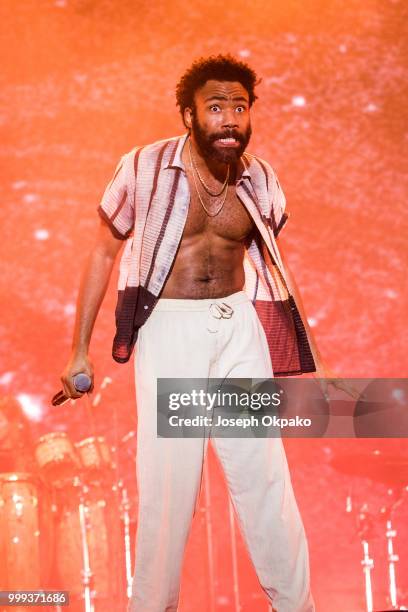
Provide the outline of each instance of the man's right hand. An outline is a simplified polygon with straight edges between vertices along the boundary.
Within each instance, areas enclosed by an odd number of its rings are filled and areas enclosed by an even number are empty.
[[[82,273],[78,297],[71,357],[62,374],[61,379],[64,393],[67,397],[75,399],[80,397],[84,394],[76,390],[73,383],[73,378],[76,374],[83,373],[89,376],[92,382],[90,392],[93,388],[93,366],[88,357],[88,349],[94,324],[101,304],[107,289],[116,256],[124,241],[114,237],[109,226],[101,219],[94,244],[91,250]]]
[[[61,381],[63,386],[64,394],[72,399],[76,399],[81,397],[83,393],[76,390],[74,386],[73,378],[76,374],[83,373],[89,376],[92,382],[89,391],[93,391],[94,381],[93,365],[87,354],[80,353],[72,355],[63,372],[61,377]]]

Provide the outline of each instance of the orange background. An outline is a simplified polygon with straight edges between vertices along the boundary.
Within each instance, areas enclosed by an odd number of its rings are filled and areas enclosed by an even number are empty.
[[[399,0],[271,2],[237,0],[182,2],[111,0],[4,0],[0,5],[2,70],[0,108],[2,185],[1,296],[1,392],[22,395],[33,408],[32,427],[37,434],[66,428],[75,440],[91,434],[82,403],[51,410],[49,402],[69,354],[79,275],[96,227],[96,206],[120,156],[134,146],[182,133],[183,127],[175,105],[174,87],[183,71],[199,56],[228,51],[249,62],[262,78],[253,112],[253,135],[249,149],[267,159],[276,169],[292,215],[281,236],[321,350],[334,369],[348,377],[406,376],[406,295],[407,219],[405,213],[407,190],[407,37],[403,30],[408,18],[408,6]],[[309,539],[314,593],[319,612],[364,610],[361,548],[351,517],[345,513],[345,498],[352,484],[358,502],[367,501],[374,514],[386,500],[386,486],[359,477],[353,478],[334,471],[328,461],[336,454],[375,448],[406,453],[406,441],[335,440],[285,441],[294,485]],[[118,439],[136,425],[131,365],[116,365],[110,358],[116,288],[113,280],[95,329],[92,350],[99,385],[105,375],[114,379],[94,417],[98,433]],[[211,455],[212,498],[217,579],[213,592],[216,610],[234,610],[225,489],[215,461]],[[186,560],[183,587],[183,611],[209,610],[209,587],[205,569],[205,512],[196,521]],[[242,611],[267,610],[241,543],[239,542],[239,582]],[[403,504],[394,517],[398,533],[396,547],[401,559],[396,568],[402,598],[408,599],[408,560],[407,507]],[[373,539],[375,606],[386,606],[386,551],[381,522]],[[122,466],[132,474],[131,451]]]

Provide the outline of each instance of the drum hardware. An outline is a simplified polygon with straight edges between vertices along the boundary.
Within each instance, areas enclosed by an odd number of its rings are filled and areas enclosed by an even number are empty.
[[[79,456],[84,476],[87,480],[99,482],[106,479],[112,481],[112,473],[114,466],[111,454],[111,450],[103,436],[92,436],[75,443],[75,447]]]
[[[87,537],[87,529],[91,528],[87,520],[87,508],[86,510],[84,495],[87,491],[86,487],[81,487],[80,492],[80,499],[78,507],[82,552],[83,568],[81,572],[83,589],[84,589],[84,594],[83,594],[85,606],[85,612],[94,612],[93,600],[93,596],[91,589],[93,574],[90,567],[90,561]]]
[[[393,540],[395,537],[397,532],[392,527],[391,519],[388,519],[386,525],[386,531],[385,533],[387,541],[387,545],[389,572],[389,585],[390,601],[392,606],[397,610],[397,592],[396,583],[395,568],[395,564],[399,559],[398,555],[394,554],[393,545]]]
[[[238,564],[238,560],[236,538],[235,519],[234,515],[233,508],[230,496],[228,496],[229,514],[229,520],[231,540],[232,571],[233,575],[233,586],[234,598],[235,610],[241,610],[239,583]]]
[[[374,523],[372,514],[369,511],[367,504],[363,504],[357,515],[357,532],[360,538],[363,549],[363,558],[361,562],[363,569],[365,592],[365,596],[367,612],[373,612],[373,600],[371,574],[374,567],[374,561],[369,554],[369,544],[368,539],[374,535]],[[352,504],[352,499],[349,495],[348,502],[349,512],[351,512]]]
[[[363,550],[363,559],[361,562],[363,569],[364,576],[365,582],[365,592],[367,612],[373,612],[373,597],[372,593],[371,572],[374,566],[374,561],[369,555],[369,545],[366,540],[362,540]]]
[[[14,472],[0,474],[0,549],[2,553],[2,562],[0,568],[0,581],[2,588],[8,590],[31,589],[34,585],[38,586],[43,585],[49,580],[51,568],[51,553],[53,546],[53,535],[51,513],[51,505],[48,493],[37,476],[31,473]]]
[[[56,565],[59,579],[64,589],[71,591],[71,597],[82,600],[85,612],[94,612],[95,607],[103,606],[112,601],[118,601],[125,582],[128,593],[130,566],[130,532],[127,528],[127,556],[123,545],[121,522],[119,518],[120,500],[115,492],[112,451],[103,436],[92,436],[73,444],[65,432],[56,432],[44,435],[36,443],[36,458],[42,476],[53,492],[52,513],[55,518],[57,544],[56,549]],[[128,507],[124,508],[128,526],[130,522]]]
[[[123,485],[123,481],[118,481],[118,489],[121,490],[121,518],[123,523],[124,533],[124,549],[125,559],[126,581],[126,589],[127,597],[130,598],[132,593],[132,573],[131,552],[130,529],[130,514],[129,516],[130,503],[127,490]]]
[[[79,535],[79,546],[75,546],[75,550],[80,550],[80,565],[81,569],[78,572],[78,578],[80,578],[82,589],[81,599],[83,599],[85,612],[94,612],[93,573],[90,566],[90,554],[87,533],[91,528],[89,520],[88,497],[89,489],[87,485],[82,481],[80,476],[76,476],[69,480],[67,479],[63,482],[58,482],[59,487],[58,494],[58,503],[55,505],[59,514],[60,523],[63,524],[63,533],[72,535],[74,527],[69,521],[70,517],[74,518],[76,514],[78,519]],[[64,539],[59,538],[57,533],[58,552],[65,554],[64,543]],[[63,576],[64,587],[72,587],[64,581],[70,579]]]
[[[125,566],[118,509],[118,505],[112,495],[112,489],[100,483],[85,483],[79,476],[71,484],[70,489],[61,490],[59,499],[60,517],[57,530],[57,564],[59,577],[65,590],[69,590],[73,599],[79,599],[84,602],[84,612],[91,612],[94,608],[98,609],[109,601],[118,601],[125,585]]]
[[[109,609],[113,601],[117,602],[126,595],[130,598],[132,587],[132,521],[131,510],[133,503],[129,497],[129,487],[125,486],[118,468],[120,438],[114,447],[109,446],[103,436],[96,435],[93,410],[101,401],[101,393],[112,380],[106,377],[92,403],[88,394],[84,397],[85,422],[92,435],[73,444],[65,432],[52,432],[41,437],[36,443],[35,455],[41,476],[53,494],[52,513],[55,522],[57,543],[55,563],[61,585],[82,608],[86,612],[102,609]],[[136,433],[132,431],[124,437],[123,446],[134,460],[134,451],[127,448],[126,442],[136,437]],[[113,431],[118,432],[117,421]]]
[[[208,605],[209,612],[214,612],[215,608],[215,575],[214,560],[213,539],[212,524],[211,501],[211,485],[208,461],[204,461],[203,472],[204,494],[206,535],[207,537],[207,556],[209,580],[209,607]]]
[[[379,518],[385,521],[385,536],[387,544],[388,584],[389,599],[393,610],[406,610],[406,607],[398,605],[396,573],[396,564],[400,559],[394,551],[393,541],[398,533],[392,526],[392,514],[398,506],[402,503],[404,494],[408,489],[406,485],[408,481],[408,459],[391,453],[386,453],[376,450],[369,454],[359,453],[335,456],[331,464],[334,468],[344,473],[354,476],[358,476],[381,482],[389,487],[387,491],[388,496],[396,496],[392,502],[380,508],[376,516],[368,511],[368,505],[364,502],[357,514],[357,532],[361,540],[363,548],[363,558],[361,562],[363,568],[365,587],[365,598],[367,612],[373,612],[373,600],[371,574],[374,567],[374,560],[370,558],[368,540],[375,536],[375,528]],[[353,513],[353,502],[351,492],[346,499],[346,512]]]
[[[74,447],[66,432],[54,432],[43,435],[39,438],[35,446],[35,456],[37,463],[46,482],[48,481],[52,484],[65,481],[74,477],[78,472],[80,468],[80,462]]]

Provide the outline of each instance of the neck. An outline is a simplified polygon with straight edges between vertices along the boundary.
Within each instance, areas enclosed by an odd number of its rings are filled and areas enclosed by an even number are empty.
[[[235,175],[235,164],[230,164],[222,162],[203,156],[194,139],[194,137],[191,133],[189,137],[191,143],[192,153],[194,157],[194,160],[200,171],[210,174],[219,181],[224,181],[228,170],[228,166],[230,166],[230,175]]]

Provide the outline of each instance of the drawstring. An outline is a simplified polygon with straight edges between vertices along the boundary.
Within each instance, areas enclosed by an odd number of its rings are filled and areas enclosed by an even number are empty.
[[[223,318],[227,319],[231,318],[234,311],[233,311],[232,307],[225,303],[217,304],[219,303],[212,303],[210,306],[210,312],[214,318],[219,319]],[[214,308],[213,312],[212,310],[213,306]]]
[[[230,319],[232,316],[234,311],[233,308],[226,303],[219,303],[213,302],[209,308],[209,312],[213,318],[217,320],[226,319]],[[211,329],[212,325],[208,325],[207,330],[211,333],[217,333],[218,331],[219,325],[216,325],[216,329]]]

